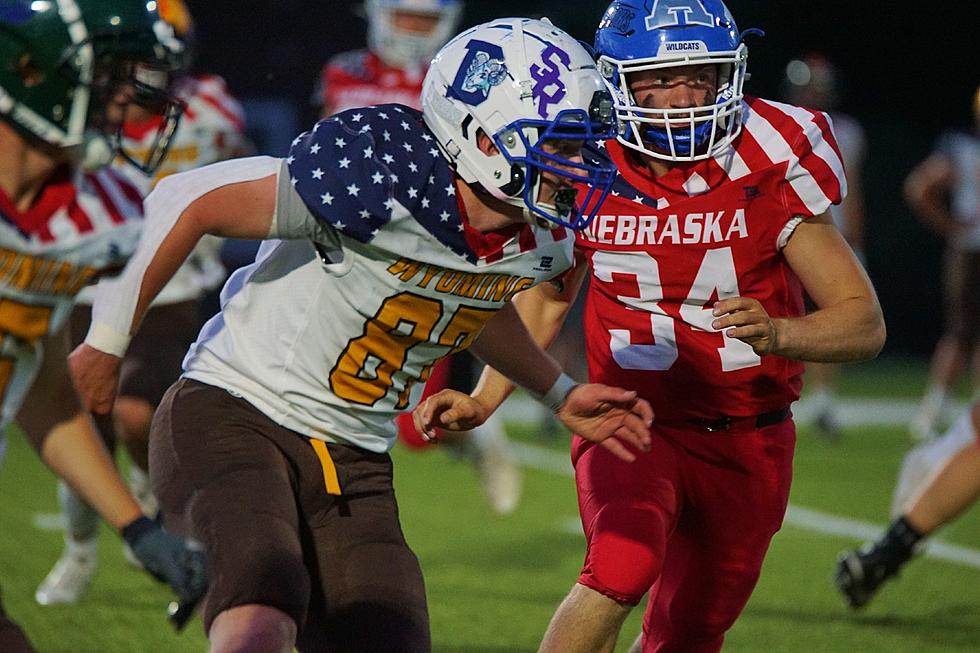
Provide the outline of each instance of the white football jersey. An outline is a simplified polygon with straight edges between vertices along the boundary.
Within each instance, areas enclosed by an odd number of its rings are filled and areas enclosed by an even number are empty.
[[[38,371],[42,355],[41,338],[60,329],[68,316],[79,291],[106,271],[122,267],[135,248],[142,225],[142,207],[140,193],[112,169],[93,173],[67,173],[48,184],[32,208],[24,212],[18,211],[4,194],[0,193],[0,428],[14,419]]]
[[[310,437],[354,445],[376,452],[388,451],[394,442],[393,416],[416,405],[433,364],[442,357],[470,346],[484,325],[515,293],[561,274],[573,264],[573,237],[564,227],[554,230],[522,224],[502,232],[482,235],[466,226],[457,198],[453,175],[417,111],[396,104],[339,113],[298,138],[280,169],[275,235],[286,240],[265,241],[254,264],[235,272],[222,291],[222,312],[206,324],[185,360],[185,376],[239,394],[280,425]]]
[[[239,156],[247,152],[244,112],[239,104],[229,93],[223,79],[215,76],[186,77],[175,84],[174,93],[187,105],[166,158],[153,176],[148,176],[122,158],[117,158],[113,165],[138,188],[143,196],[147,195],[160,180],[168,176]],[[220,261],[220,239],[208,235],[197,247],[154,301],[155,306],[194,300],[218,286],[225,278],[226,272]],[[128,125],[124,133],[124,147],[138,160],[143,159],[156,138],[158,120],[151,120],[144,124]],[[94,289],[88,289],[79,296],[79,303],[91,304],[95,297]]]
[[[980,134],[950,131],[941,135],[936,151],[950,162],[955,172],[955,180],[950,192],[950,209],[953,216],[964,228],[963,233],[951,243],[956,248],[967,251],[980,251]]]

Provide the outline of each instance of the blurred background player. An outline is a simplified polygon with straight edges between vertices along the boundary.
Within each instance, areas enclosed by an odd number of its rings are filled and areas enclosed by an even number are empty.
[[[980,316],[980,87],[973,97],[974,132],[947,131],[940,138],[933,153],[910,172],[905,184],[906,201],[922,222],[944,239],[946,243],[943,266],[943,287],[945,310],[944,333],[934,351],[930,367],[929,383],[916,415],[910,423],[910,431],[916,439],[928,439],[941,429],[951,393],[961,374],[971,368],[974,388],[980,375],[980,350],[977,346]]]
[[[932,468],[926,482],[920,485],[903,484],[904,470],[896,491],[896,502],[901,502],[894,520],[885,533],[876,541],[856,550],[845,552],[837,562],[835,580],[840,591],[851,608],[856,609],[868,604],[884,582],[894,577],[919,548],[920,542],[954,519],[972,505],[980,495],[980,395],[972,405],[938,442],[945,441],[948,455],[938,457],[942,464]]]
[[[364,5],[367,22],[367,49],[345,52],[331,58],[323,68],[314,101],[320,108],[320,115],[326,117],[352,108],[397,102],[420,110],[422,83],[432,57],[456,32],[463,8],[462,0],[367,0]],[[484,493],[492,509],[499,514],[508,514],[515,510],[520,498],[522,482],[520,470],[513,458],[500,416],[470,432],[446,434],[440,440],[450,455],[471,462],[478,473]],[[447,387],[470,391],[480,368],[470,353],[464,352],[439,363],[432,372],[423,397]],[[400,442],[412,448],[424,448],[430,443],[415,430],[410,414],[405,414],[397,420]]]
[[[167,388],[180,376],[182,360],[207,316],[201,299],[224,281],[225,271],[218,258],[219,240],[210,236],[201,243],[156,300],[126,358],[121,379],[120,392],[112,417],[96,416],[96,423],[110,451],[117,438],[123,442],[130,457],[129,486],[146,514],[154,516],[159,512],[146,479],[148,435],[154,410]],[[163,92],[168,91],[185,105],[179,127],[170,139],[165,159],[155,146],[162,118],[141,106],[129,105],[121,139],[122,153],[112,164],[146,196],[159,180],[169,175],[248,153],[249,147],[244,134],[244,113],[219,76],[190,74],[194,29],[192,18],[182,0],[157,0],[160,17],[170,24],[184,48],[175,71],[159,71],[149,80]],[[46,605],[75,603],[89,586],[96,568],[98,514],[63,482],[58,483],[58,498],[66,524],[64,552],[34,594],[38,603]],[[94,288],[82,292],[70,321],[72,347],[82,342],[89,327]],[[127,549],[127,559],[136,563]]]
[[[828,113],[831,117],[845,171],[848,191],[843,201],[830,209],[833,222],[864,264],[864,239],[865,207],[862,178],[867,149],[867,143],[864,130],[855,118],[839,111],[841,84],[838,69],[820,53],[809,53],[800,58],[791,60],[786,67],[781,93],[788,103]],[[793,410],[801,422],[813,422],[821,436],[832,439],[840,436],[840,424],[835,387],[839,369],[838,364],[810,362],[806,364],[805,396]],[[808,311],[813,308],[808,298]]]
[[[125,539],[143,566],[159,579],[168,581],[185,603],[198,601],[208,586],[202,555],[146,517],[121,481],[86,412],[82,410],[66,369],[67,322],[76,294],[84,286],[121,267],[134,248],[142,225],[140,194],[118,174],[105,168],[86,173],[80,165],[83,159],[108,164],[118,146],[118,135],[128,106],[136,104],[160,116],[156,150],[163,152],[181,112],[180,102],[148,82],[172,66],[180,46],[154,9],[142,0],[67,0],[58,3],[3,0],[0,4],[0,184],[0,266],[4,271],[0,285],[0,406],[0,440],[15,416],[30,442],[47,465],[88,500]],[[6,652],[31,650],[25,638],[0,609],[1,650]]]

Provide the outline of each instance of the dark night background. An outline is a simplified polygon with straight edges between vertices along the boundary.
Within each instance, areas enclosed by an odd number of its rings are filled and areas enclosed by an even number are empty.
[[[740,29],[756,27],[766,30],[766,38],[750,40],[748,93],[776,99],[786,61],[808,51],[822,51],[842,72],[843,91],[842,110],[858,118],[867,132],[869,148],[864,174],[867,215],[866,235],[868,266],[885,310],[890,335],[885,353],[928,355],[942,330],[939,270],[941,242],[914,219],[900,197],[905,174],[928,153],[937,135],[947,127],[971,128],[970,103],[980,78],[977,26],[980,10],[974,0],[928,3],[827,0],[817,3],[727,0]],[[346,0],[189,0],[198,31],[198,70],[221,74],[252,115],[275,115],[281,135],[255,134],[268,153],[281,154],[294,132],[303,131],[315,117],[309,101],[321,64],[332,54],[364,45],[365,22],[356,16],[357,2]],[[591,42],[598,19],[608,2],[593,0],[468,1],[464,26],[503,16],[544,15],[580,39]]]

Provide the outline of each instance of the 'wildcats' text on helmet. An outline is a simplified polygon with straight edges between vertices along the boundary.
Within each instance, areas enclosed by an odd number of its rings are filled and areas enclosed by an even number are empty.
[[[626,128],[618,139],[623,145],[655,158],[672,161],[693,161],[706,159],[729,146],[741,132],[743,113],[743,90],[748,52],[742,38],[748,33],[761,34],[757,29],[740,33],[730,12],[721,0],[614,0],[606,10],[596,33],[595,46],[599,69],[614,90],[616,115]],[[639,105],[630,89],[629,78],[633,73],[712,64],[718,68],[714,102],[700,107],[655,109]]]

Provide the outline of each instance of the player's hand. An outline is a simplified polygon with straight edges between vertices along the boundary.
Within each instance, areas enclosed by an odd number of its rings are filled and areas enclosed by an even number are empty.
[[[68,359],[71,376],[84,407],[88,410],[101,414],[107,414],[111,411],[117,390],[122,359],[114,355],[103,352],[83,343],[70,354]]]
[[[569,393],[557,414],[560,421],[573,432],[590,441],[600,443],[625,462],[634,462],[635,456],[623,443],[628,444],[640,451],[649,451],[651,444],[650,428],[653,418],[653,410],[647,401],[638,397],[636,392],[599,384],[586,384],[577,386]]]
[[[490,411],[470,395],[450,389],[446,389],[430,396],[418,405],[412,415],[416,429],[427,439],[432,440],[437,438],[439,428],[454,431],[466,431],[474,429],[483,424],[490,415]]]
[[[169,618],[179,631],[193,614],[195,608],[207,592],[209,577],[205,554],[202,548],[196,544],[169,532],[159,526],[145,534],[131,547],[135,555],[147,571],[157,579],[168,584],[177,593],[177,601],[169,607]]]
[[[725,335],[738,339],[751,346],[757,355],[762,356],[772,353],[777,347],[777,331],[776,324],[758,300],[746,297],[735,297],[716,302],[713,309],[714,320],[711,327],[724,331]]]

